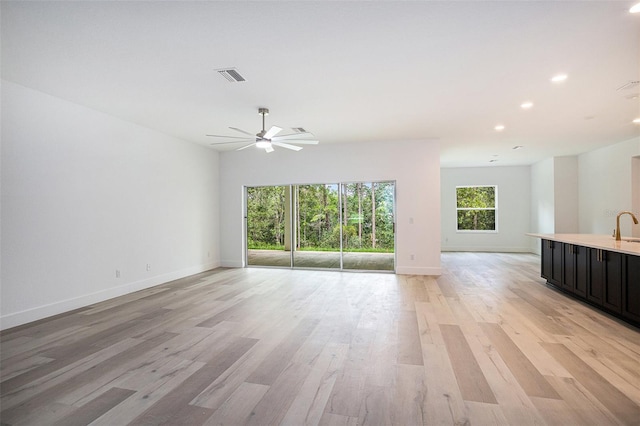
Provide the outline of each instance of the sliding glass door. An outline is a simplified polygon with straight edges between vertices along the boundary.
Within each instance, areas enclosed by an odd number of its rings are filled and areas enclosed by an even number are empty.
[[[324,269],[335,269],[381,271],[395,271],[395,235],[394,218],[395,182],[355,182],[348,183],[251,187],[246,187],[246,258],[248,266],[267,266]]]
[[[343,269],[364,270],[394,270],[394,250],[395,246],[394,223],[394,200],[395,184],[391,182],[356,182],[342,185],[343,233]]]
[[[293,266],[304,268],[321,268],[340,269],[340,225],[339,184],[320,184],[316,185],[294,185],[294,206],[295,216],[293,222],[295,230],[296,242],[293,254]]]
[[[265,186],[261,187],[246,187],[246,229],[247,265],[254,266],[274,266],[287,267],[291,266],[290,253],[287,249],[289,239],[286,234],[287,226],[286,214],[288,209],[288,202],[289,186]]]

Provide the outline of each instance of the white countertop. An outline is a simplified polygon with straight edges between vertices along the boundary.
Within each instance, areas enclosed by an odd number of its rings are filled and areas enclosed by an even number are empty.
[[[622,237],[622,241],[616,241],[614,237],[607,235],[583,234],[540,234],[528,233],[526,235],[538,238],[567,243],[571,244],[617,252],[640,256],[640,238]],[[624,241],[625,239],[634,241]]]

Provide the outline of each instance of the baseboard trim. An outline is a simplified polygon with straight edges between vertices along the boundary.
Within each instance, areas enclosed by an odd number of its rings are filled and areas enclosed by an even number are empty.
[[[396,274],[409,275],[421,275],[438,276],[442,274],[442,268],[438,267],[413,267],[397,266],[396,269]]]
[[[243,262],[241,261],[221,260],[220,265],[221,267],[236,268],[240,268],[244,267]]]
[[[484,252],[507,253],[532,253],[532,247],[503,247],[481,246],[476,247],[462,246],[441,246],[441,252]]]
[[[0,316],[0,330],[4,330],[84,307],[155,286],[219,267],[220,263],[212,263],[199,265],[137,281],[128,283],[96,292],[76,297],[21,311]]]

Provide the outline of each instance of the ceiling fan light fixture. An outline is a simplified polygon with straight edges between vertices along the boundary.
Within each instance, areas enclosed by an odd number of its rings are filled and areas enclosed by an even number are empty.
[[[557,74],[551,78],[551,82],[556,83],[560,83],[565,81],[568,77],[568,75],[566,74]]]
[[[256,147],[258,148],[265,149],[271,146],[271,144],[269,141],[261,140],[256,143]]]

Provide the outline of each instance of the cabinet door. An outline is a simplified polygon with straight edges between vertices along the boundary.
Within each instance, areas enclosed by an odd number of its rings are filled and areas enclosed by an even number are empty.
[[[640,256],[628,255],[626,257],[626,281],[623,286],[622,304],[622,315],[627,318],[640,324]]]
[[[552,283],[561,287],[562,283],[562,278],[563,256],[563,249],[564,243],[556,242],[552,241],[552,251],[553,255],[552,260],[553,265],[552,278]]]
[[[564,256],[561,285],[563,289],[571,292],[575,292],[576,282],[576,257],[574,253],[578,247],[571,244],[564,243],[563,246]]]
[[[587,288],[587,299],[590,301],[600,305],[602,304],[603,285],[604,269],[604,263],[602,260],[601,255],[603,251],[599,249],[589,248],[589,276]]]
[[[549,283],[559,286],[561,285],[562,277],[562,257],[563,243],[561,243],[549,240],[542,240],[542,274],[541,272],[542,277],[546,278]]]
[[[603,251],[604,273],[603,300],[603,306],[615,312],[621,313],[622,309],[622,292],[623,270],[624,255],[620,253],[614,252]]]
[[[553,267],[552,257],[553,255],[551,245],[552,241],[543,239],[541,241],[541,276],[549,281],[552,277],[552,273]]]
[[[588,270],[588,248],[581,246],[574,246],[573,250],[576,262],[575,275],[575,283],[573,289],[574,293],[584,298],[587,298]]]

